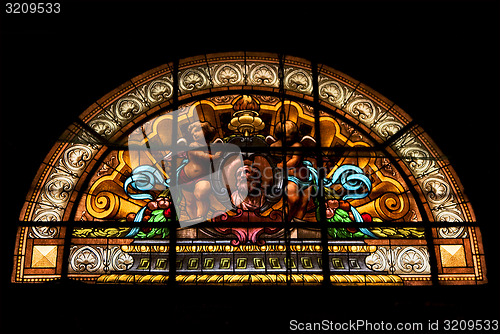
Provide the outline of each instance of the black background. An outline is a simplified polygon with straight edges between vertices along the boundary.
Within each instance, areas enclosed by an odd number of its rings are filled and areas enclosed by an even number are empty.
[[[122,2],[72,1],[62,3],[62,13],[49,15],[21,14],[7,15],[2,7],[1,28],[1,228],[2,332],[103,333],[159,332],[173,333],[226,332],[287,332],[289,320],[312,321],[326,319],[337,321],[364,319],[395,322],[404,320],[423,322],[438,319],[499,319],[498,235],[499,137],[499,1],[403,1],[257,2]],[[368,85],[396,103],[427,131],[451,162],[460,178],[481,224],[486,255],[489,284],[475,287],[354,288],[350,287],[306,288],[128,287],[90,286],[78,284],[15,285],[10,283],[17,220],[26,194],[43,159],[65,128],[92,103],[127,80],[176,58],[223,51],[252,51],[281,52],[327,64]]]

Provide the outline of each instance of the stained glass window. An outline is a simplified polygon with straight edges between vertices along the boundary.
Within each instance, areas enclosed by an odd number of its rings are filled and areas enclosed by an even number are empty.
[[[207,54],[166,64],[130,80],[92,105],[62,135],[40,167],[20,216],[12,282],[43,282],[51,280],[71,280],[102,284],[291,285],[420,285],[481,284],[486,282],[484,259],[480,232],[471,206],[452,167],[423,129],[395,104],[358,81],[327,66],[294,57],[260,53]]]

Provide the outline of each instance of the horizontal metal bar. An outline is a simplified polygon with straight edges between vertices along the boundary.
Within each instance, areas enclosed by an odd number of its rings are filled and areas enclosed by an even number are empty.
[[[351,228],[390,227],[395,227],[399,228],[412,227],[420,228],[429,227],[459,227],[480,226],[480,222],[406,222],[365,222],[361,223],[355,222],[315,222],[293,221],[287,222],[280,221],[274,222],[207,222],[203,222],[190,226],[190,228],[206,228],[223,227],[244,228],[267,227],[282,227],[286,226],[298,228],[320,228],[326,226],[329,228]],[[139,227],[150,228],[154,227],[169,228],[173,225],[179,227],[178,223],[174,222],[166,223],[160,223],[146,222],[142,223],[132,222],[105,221],[93,222],[70,221],[48,222],[44,223],[36,222],[20,221],[18,226],[25,227],[65,227],[70,226],[74,228],[105,228],[128,227]]]
[[[264,146],[260,147],[248,146],[239,146],[239,151],[246,153],[259,153],[261,152],[278,154],[284,152],[297,152],[306,153],[310,155],[319,154],[326,156],[331,155],[336,156],[381,158],[385,158],[391,156],[401,159],[410,160],[427,160],[438,161],[447,160],[446,156],[415,157],[410,155],[389,155],[379,147],[305,147],[307,146],[290,148],[276,147],[270,147]],[[179,152],[187,151],[187,146],[171,146],[156,150],[152,148],[114,144],[112,143],[100,143],[109,148],[119,150],[137,151],[158,152],[170,151]],[[211,152],[235,152],[235,150],[230,147],[226,147],[222,146],[210,146]],[[74,141],[58,140],[62,142],[75,143],[82,143],[78,141]],[[355,155],[347,155],[353,152],[358,153]],[[189,151],[196,151],[197,149],[190,148]],[[378,153],[374,157],[373,153]],[[83,143],[86,144],[93,144],[91,143]],[[199,149],[203,151],[205,149]]]

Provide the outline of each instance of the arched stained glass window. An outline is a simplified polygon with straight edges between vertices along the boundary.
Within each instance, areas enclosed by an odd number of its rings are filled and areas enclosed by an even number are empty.
[[[452,167],[423,129],[395,104],[358,81],[327,66],[292,57],[269,53],[209,54],[166,64],[132,79],[91,105],[62,135],[41,166],[21,212],[12,282],[42,282],[52,280],[74,280],[103,284],[304,285],[414,285],[481,284],[486,282],[481,236],[471,206]]]

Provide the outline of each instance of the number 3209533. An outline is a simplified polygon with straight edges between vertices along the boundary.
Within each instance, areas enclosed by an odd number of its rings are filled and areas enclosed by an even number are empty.
[[[61,12],[61,3],[5,3],[5,12],[8,14],[57,14]]]

